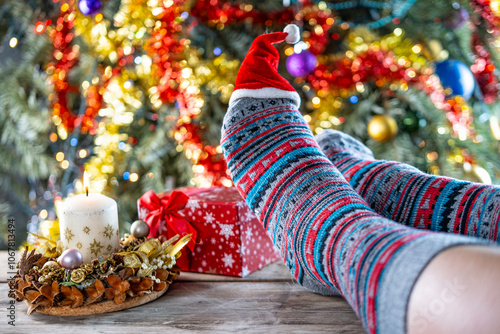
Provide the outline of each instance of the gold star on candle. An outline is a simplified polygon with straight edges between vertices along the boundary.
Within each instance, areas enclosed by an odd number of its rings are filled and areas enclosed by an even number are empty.
[[[77,248],[80,249],[82,248],[82,246],[81,242],[78,242],[76,245]]]
[[[108,244],[107,249],[108,252],[111,252],[113,248],[112,247],[110,244]]]
[[[83,229],[83,232],[88,235],[90,231],[90,228],[87,226],[86,225]]]
[[[113,235],[114,229],[109,223],[108,225],[105,229],[103,233],[108,239],[112,239],[111,238]]]
[[[103,247],[100,242],[98,242],[94,239],[93,243],[90,244],[90,249],[92,254],[93,254],[97,257],[101,251],[101,250]]]
[[[68,241],[66,242],[70,242],[71,240],[74,236],[74,235],[71,230],[67,227],[66,228],[64,233],[65,239]]]

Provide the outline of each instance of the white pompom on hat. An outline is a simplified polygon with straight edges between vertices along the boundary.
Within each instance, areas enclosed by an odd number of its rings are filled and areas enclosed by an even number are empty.
[[[286,40],[287,43],[291,44],[295,44],[300,41],[300,30],[298,26],[294,24],[290,24],[286,26],[283,31],[288,34],[285,40]]]
[[[254,40],[246,56],[241,65],[236,79],[235,88],[230,98],[229,105],[238,99],[243,97],[266,98],[286,98],[292,100],[298,107],[300,104],[300,97],[293,87],[277,72],[277,68],[279,61],[279,54],[273,44],[286,41],[291,44],[297,43],[300,39],[300,30],[296,25],[290,24],[285,27],[284,32],[278,32],[261,35]]]

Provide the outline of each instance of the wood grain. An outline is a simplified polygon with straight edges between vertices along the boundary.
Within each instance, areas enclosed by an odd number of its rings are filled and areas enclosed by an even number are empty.
[[[231,332],[262,333],[360,333],[364,332],[358,319],[347,303],[340,297],[326,297],[311,293],[294,283],[274,282],[249,282],[244,284],[227,282],[174,282],[165,295],[154,301],[138,307],[117,312],[90,316],[62,317],[39,314],[26,315],[27,307],[23,302],[16,305],[16,328],[7,326],[6,307],[0,309],[1,333],[68,333],[72,328],[82,333],[96,332],[103,333],[151,333],[167,331],[171,333],[190,332],[216,332],[227,333]],[[7,284],[0,284],[1,305],[7,305]]]
[[[276,282],[280,281],[285,282],[295,282],[290,272],[280,260],[276,262],[268,265],[263,268],[252,273],[244,278],[200,273],[188,272],[181,272],[181,275],[177,279],[177,281],[185,281],[198,282],[202,281],[209,282],[250,282],[271,281]]]

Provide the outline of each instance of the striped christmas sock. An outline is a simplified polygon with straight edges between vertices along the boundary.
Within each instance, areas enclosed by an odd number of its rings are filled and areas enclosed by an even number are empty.
[[[416,230],[393,222],[374,213],[360,196],[355,192],[322,152],[297,108],[300,100],[293,88],[276,73],[278,54],[271,43],[285,40],[284,32],[258,36],[241,66],[230,105],[223,122],[221,145],[234,182],[249,206],[261,221],[296,280],[311,290],[330,294],[339,293],[345,297],[370,333],[405,333],[406,310],[411,289],[421,271],[434,256],[443,250],[454,245],[480,242],[475,239]]]
[[[500,187],[480,184],[439,176],[428,175],[411,166],[400,162],[376,160],[369,149],[359,141],[341,132],[333,130],[327,130],[315,137],[326,156],[330,159],[352,186],[376,212],[390,219],[415,228],[459,234],[477,237],[500,243]]]

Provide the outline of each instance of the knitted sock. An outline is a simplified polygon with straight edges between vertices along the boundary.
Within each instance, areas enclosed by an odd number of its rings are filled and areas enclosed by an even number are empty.
[[[500,187],[480,184],[444,177],[425,174],[413,167],[403,163],[392,161],[383,161],[374,159],[372,152],[360,142],[346,134],[333,130],[327,130],[316,136],[319,145],[323,151],[355,189],[375,211],[385,217],[409,226],[421,229],[467,235],[486,239],[500,243]]]
[[[405,333],[406,311],[411,289],[421,272],[432,258],[445,249],[454,245],[483,242],[478,239],[411,229],[380,216],[371,210],[368,205],[352,188],[342,175],[320,150],[308,126],[297,109],[297,102],[289,98],[251,98],[251,90],[241,92],[247,96],[232,99],[223,123],[221,145],[230,171],[237,188],[255,214],[261,221],[294,277],[299,283],[314,291],[329,294],[339,293],[345,297],[370,333]]]

